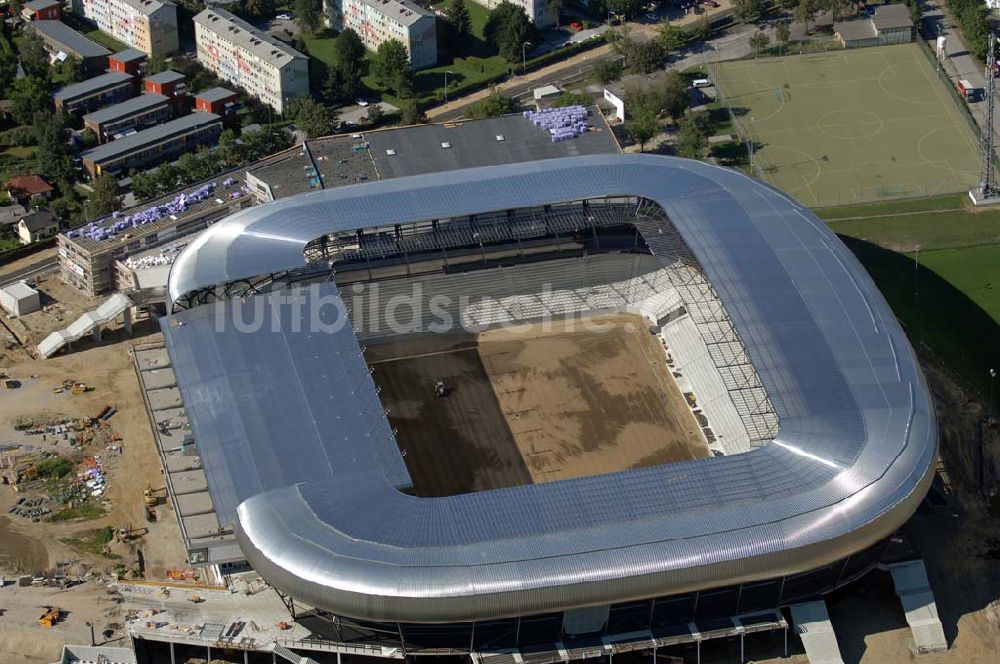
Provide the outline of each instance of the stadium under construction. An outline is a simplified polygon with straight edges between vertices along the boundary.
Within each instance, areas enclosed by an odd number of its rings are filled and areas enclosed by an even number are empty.
[[[854,257],[816,216],[777,190],[734,171],[671,157],[611,153],[402,177],[298,195],[235,213],[202,232],[171,266],[163,334],[219,523],[233,526],[239,547],[205,553],[208,562],[244,559],[282,598],[291,614],[331,651],[386,656],[465,655],[488,663],[561,661],[789,627],[783,606],[823,617],[813,601],[865,574],[883,559],[884,544],[915,511],[933,479],[937,437],[934,409],[914,353],[877,288]],[[648,382],[644,406],[632,402],[639,388],[596,372],[609,347],[580,336],[562,359],[529,352],[542,336],[487,338],[491,331],[552,321],[584,321],[604,316],[640,322],[640,334],[620,338],[638,358],[626,383]],[[566,373],[546,378],[561,396],[543,408],[530,390],[545,362]],[[432,482],[464,454],[470,481],[447,486]],[[450,395],[432,395],[433,379],[448,372]],[[659,454],[660,436],[670,435],[678,454]],[[596,431],[586,446],[573,441]]]

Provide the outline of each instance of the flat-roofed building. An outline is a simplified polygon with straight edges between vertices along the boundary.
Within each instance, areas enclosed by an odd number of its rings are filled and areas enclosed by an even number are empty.
[[[142,169],[172,159],[184,152],[200,145],[214,144],[222,130],[221,118],[215,114],[198,112],[170,121],[99,146],[83,153],[82,158],[84,167],[93,179],[104,174],[123,174],[133,168]]]
[[[84,126],[94,132],[101,143],[108,142],[117,134],[131,130],[139,130],[169,120],[174,113],[167,97],[155,93],[142,95],[88,114],[83,118]]]
[[[77,12],[94,22],[101,30],[117,39],[150,55],[165,55],[171,53],[179,48],[177,12],[177,6],[167,0],[75,0]]]
[[[134,95],[134,78],[130,75],[123,72],[109,72],[84,81],[66,86],[52,93],[56,108],[68,114],[78,114],[82,115],[94,110],[129,99]]]
[[[339,29],[351,28],[359,35],[367,48],[374,51],[383,43],[392,39],[402,42],[409,52],[411,65],[415,70],[435,65],[437,61],[436,15],[408,0],[326,0],[325,7],[330,22]]]
[[[197,59],[220,78],[231,82],[282,114],[291,99],[309,95],[308,57],[225,10],[212,8],[203,11],[194,17]]]
[[[21,17],[26,21],[51,20],[58,20],[61,18],[62,4],[59,0],[33,0],[24,4],[21,10]]]
[[[93,76],[107,69],[108,56],[112,53],[107,49],[58,20],[35,20],[27,24],[30,29],[34,30],[42,40],[53,62],[64,59],[69,56],[75,57],[80,60],[85,76]]]
[[[144,52],[134,48],[130,48],[114,54],[108,57],[108,69],[112,71],[118,71],[127,73],[136,76],[141,76],[148,56]]]
[[[231,90],[221,87],[214,87],[200,92],[195,95],[195,110],[214,113],[221,116],[227,126],[234,126],[238,118],[237,113],[242,105],[239,101],[238,94]]]

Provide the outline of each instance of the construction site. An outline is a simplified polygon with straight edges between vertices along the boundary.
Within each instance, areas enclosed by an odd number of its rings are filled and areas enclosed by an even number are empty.
[[[700,426],[669,370],[672,360],[638,315],[606,316],[550,321],[462,336],[440,335],[366,346],[366,353],[402,450],[418,496],[448,495],[600,474],[709,456],[709,447]]]
[[[14,662],[54,662],[68,643],[84,662],[338,662],[374,658],[403,659],[446,634],[444,626],[400,624],[404,648],[388,645],[394,638],[301,607],[259,577],[240,550],[231,506],[217,501],[209,487],[220,480],[209,449],[194,437],[191,419],[206,404],[184,399],[179,386],[189,368],[169,351],[154,314],[161,308],[130,300],[91,299],[53,275],[32,283],[44,296],[40,312],[3,319],[0,412],[0,649]],[[404,467],[413,481],[404,498],[449,497],[551,483],[752,452],[761,441],[734,426],[743,413],[721,396],[707,346],[700,339],[691,311],[667,296],[667,276],[649,257],[597,252],[581,258],[586,241],[571,233],[556,242],[556,259],[490,270],[456,270],[418,279],[433,292],[481,294],[466,311],[468,330],[438,335],[394,335],[365,327],[363,306],[350,311],[378,396],[370,410],[384,409],[396,441],[384,457]],[[983,408],[929,357],[921,357],[940,420],[940,460],[933,488],[914,516],[887,545],[882,563],[861,580],[826,595],[829,618],[778,611],[759,621],[701,622],[701,632],[652,641],[652,649],[618,650],[610,638],[573,657],[678,662],[808,662],[806,643],[834,639],[845,662],[993,662],[1000,645],[1000,578],[996,527],[1000,466],[996,430],[984,426]],[[543,326],[532,313],[543,272],[557,285],[552,318]],[[340,287],[403,270],[372,261],[337,277]],[[921,556],[937,603],[929,615],[920,574],[888,566]],[[948,650],[919,654],[920,626],[941,625]],[[276,474],[315,464],[320,455],[276,454]],[[287,360],[248,353],[247,377]],[[450,268],[488,256],[473,241],[467,256],[455,252],[444,259]],[[487,257],[496,263],[544,249],[506,246]],[[260,478],[237,467],[223,481],[258,483]],[[404,174],[421,162],[376,156]],[[616,626],[648,610],[616,606]],[[304,355],[295,359],[297,372],[329,360]],[[411,285],[404,279],[385,279],[386,297]],[[293,189],[268,174],[275,199]],[[170,271],[156,256],[136,269]],[[235,337],[217,342],[237,354],[246,350]],[[275,392],[286,392],[287,372],[273,375]],[[178,334],[197,331],[197,319],[184,318]],[[316,389],[308,398],[327,404],[328,395]],[[246,405],[236,401],[229,415],[239,418]],[[377,140],[399,146],[388,132]],[[493,664],[517,660],[500,653]],[[469,645],[447,642],[451,653]],[[597,305],[579,304],[596,293]],[[494,627],[484,622],[477,639]]]

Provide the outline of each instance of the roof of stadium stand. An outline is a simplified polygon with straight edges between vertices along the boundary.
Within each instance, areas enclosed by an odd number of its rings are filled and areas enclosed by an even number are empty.
[[[607,196],[639,196],[658,202],[698,261],[732,319],[779,418],[780,430],[773,442],[743,454],[447,497],[416,497],[397,491],[405,471],[381,408],[352,328],[333,333],[290,332],[287,319],[281,333],[216,332],[214,307],[195,307],[164,319],[163,328],[221,522],[232,518],[242,550],[257,572],[276,587],[306,603],[355,618],[425,622],[480,620],[679,593],[800,572],[830,563],[886,537],[911,516],[930,482],[936,449],[935,415],[921,371],[901,328],[865,270],[822,221],[782,193],[744,175],[704,163],[651,155],[599,155],[445,172],[313,192],[236,213],[200,234],[173,264],[168,291],[173,301],[192,291],[303,265],[305,244],[327,233]],[[646,227],[646,243],[657,256],[657,236]],[[227,302],[233,316],[250,303]]]

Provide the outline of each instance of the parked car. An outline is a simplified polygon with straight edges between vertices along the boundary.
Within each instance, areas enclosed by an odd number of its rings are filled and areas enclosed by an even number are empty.
[[[572,31],[577,32],[583,30],[583,24],[577,21],[575,21],[571,23],[570,22],[569,27]]]
[[[702,0],[703,4],[708,7],[713,8],[719,8],[720,4],[714,0]]]
[[[356,102],[360,107],[365,108],[369,106],[369,101],[363,98],[360,98],[356,100]]]
[[[289,13],[281,13],[277,15],[276,14],[276,18],[280,20],[292,20],[293,16]]]

